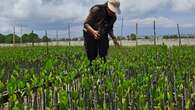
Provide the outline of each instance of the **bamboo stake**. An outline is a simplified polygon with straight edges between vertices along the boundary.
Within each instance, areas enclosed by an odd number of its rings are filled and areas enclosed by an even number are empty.
[[[177,24],[177,27],[179,39],[179,46],[181,46],[181,38],[180,31],[179,24]]]
[[[68,24],[68,31],[69,43],[69,47],[71,44],[71,36],[70,38],[71,34],[70,29],[70,24]]]
[[[154,19],[154,28],[153,26],[154,30],[154,44],[156,47],[156,23]]]
[[[58,39],[58,30],[56,30],[56,39],[57,43],[56,41],[56,46],[60,45],[59,44]]]
[[[13,46],[15,46],[15,25],[13,28]]]
[[[138,44],[138,38],[137,40],[138,34],[138,23],[136,23],[136,47]]]
[[[46,41],[46,49],[47,47],[46,52],[48,56],[48,50],[49,52],[48,47],[48,41],[47,30],[45,31]]]
[[[33,34],[34,36],[34,32],[33,29],[31,34],[32,34],[31,38],[32,36],[32,45],[34,48],[34,38]]]
[[[21,34],[20,42],[22,45],[23,40],[22,37],[23,31],[22,26],[21,24],[20,34]]]
[[[121,36],[120,41],[120,45],[122,45],[122,41],[123,33],[123,28],[124,24],[122,23],[124,23],[124,19],[122,15],[121,27]]]

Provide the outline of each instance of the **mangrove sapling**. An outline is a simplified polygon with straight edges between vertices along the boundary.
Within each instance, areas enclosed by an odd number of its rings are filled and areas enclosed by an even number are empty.
[[[185,101],[185,105],[184,109],[188,109],[189,103],[190,101],[192,107],[194,102],[193,94],[195,91],[194,72],[192,69],[194,66],[193,62],[195,60],[193,48],[187,47],[174,47],[170,48],[158,46],[159,47],[147,46],[140,46],[135,48],[124,47],[120,49],[111,49],[111,53],[106,64],[102,64],[100,60],[97,60],[92,75],[90,70],[86,69],[88,62],[81,48],[77,47],[72,47],[68,48],[64,47],[50,47],[50,54],[46,57],[42,54],[45,50],[45,47],[24,48],[8,49],[2,50],[10,54],[0,54],[0,57],[4,59],[7,63],[6,65],[0,61],[0,65],[4,65],[3,68],[5,67],[18,72],[20,77],[22,76],[20,80],[24,81],[26,94],[29,98],[24,99],[24,109],[30,108],[34,107],[36,98],[33,91],[34,85],[41,89],[41,93],[37,92],[37,104],[40,96],[43,103],[41,109],[55,109],[55,102],[59,103],[59,109],[120,109],[148,109],[152,104],[155,109],[174,109],[174,104],[176,99],[179,110],[182,100],[181,95]],[[15,65],[20,65],[19,68],[15,68]],[[50,83],[50,86],[41,82]],[[72,90],[68,89],[72,84]],[[8,85],[3,84],[7,89]],[[77,73],[79,73],[79,77],[76,77]],[[58,91],[55,91],[55,87],[57,87]],[[14,90],[22,91],[18,88]],[[17,103],[14,101],[14,107]],[[150,95],[146,98],[147,93]],[[11,76],[8,80],[12,80]],[[26,97],[22,95],[18,97]],[[174,93],[176,89],[176,96]],[[71,96],[69,100],[68,96]],[[56,97],[58,97],[56,102]]]

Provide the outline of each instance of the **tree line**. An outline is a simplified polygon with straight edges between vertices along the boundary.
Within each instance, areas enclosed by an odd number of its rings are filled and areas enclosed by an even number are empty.
[[[32,32],[28,34],[24,34],[21,36],[10,34],[6,35],[2,34],[0,34],[0,43],[13,43],[13,36],[15,36],[15,43],[34,43],[43,42],[58,41],[56,40],[61,41],[68,41],[72,40],[74,41],[83,40],[82,36],[81,38],[74,38],[68,39],[70,38],[53,39],[48,38],[46,35],[41,38],[40,36],[32,31]],[[124,40],[135,40],[140,38],[142,37],[137,35],[133,33],[132,34],[125,36],[118,36],[119,39]],[[178,35],[165,35],[161,37],[164,39],[176,38],[180,38],[179,37]],[[195,38],[195,35],[186,35],[184,36],[184,35],[180,37],[182,38]],[[153,38],[153,36],[141,36],[145,39],[149,39]]]
[[[7,34],[9,35],[0,34],[0,43],[13,43],[13,35],[15,39],[15,43],[32,43],[45,42],[50,41],[52,40],[47,37],[48,36],[44,36],[41,38],[37,35],[39,34],[37,34],[32,31],[32,32],[28,34],[24,34],[21,36],[19,36],[15,34]]]

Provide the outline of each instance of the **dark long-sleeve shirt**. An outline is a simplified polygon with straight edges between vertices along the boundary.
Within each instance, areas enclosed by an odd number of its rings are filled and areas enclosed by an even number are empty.
[[[107,3],[100,5],[96,5],[91,8],[90,11],[89,16],[88,14],[87,18],[84,23],[84,29],[86,32],[86,25],[90,25],[93,29],[99,31],[100,34],[107,34],[113,31],[113,26],[116,20],[116,16],[109,16],[107,10],[106,11]]]

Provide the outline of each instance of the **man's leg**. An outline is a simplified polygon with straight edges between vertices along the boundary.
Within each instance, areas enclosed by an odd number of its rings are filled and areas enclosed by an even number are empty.
[[[98,49],[99,47],[99,54],[102,59],[103,57],[104,62],[106,62],[106,58],[108,51],[109,45],[109,41],[108,36],[102,36],[102,37],[99,42]]]
[[[98,49],[99,47],[99,55],[104,61],[105,64],[106,62],[106,58],[108,51],[109,45],[109,41],[108,36],[102,36],[102,37],[99,42]],[[107,73],[107,69],[104,70],[100,72],[103,72],[101,73],[103,76],[104,78]],[[102,83],[103,83],[104,79],[103,77]]]
[[[85,48],[87,55],[89,62],[90,60],[90,65],[92,65],[92,61],[95,60],[96,56],[97,58],[98,52],[97,40],[96,40],[86,32],[84,30],[83,34],[84,32],[84,39],[85,41],[84,42]]]

